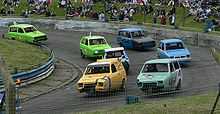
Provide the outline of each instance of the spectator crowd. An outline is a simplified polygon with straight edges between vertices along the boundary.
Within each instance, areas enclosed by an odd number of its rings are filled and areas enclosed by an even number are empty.
[[[182,7],[185,13],[182,19],[192,16],[195,21],[200,22],[207,22],[207,20],[210,20],[210,17],[215,17],[209,23],[209,25],[213,25],[213,27],[220,26],[219,22],[220,18],[220,0],[156,0],[110,0],[83,0],[79,1],[83,4],[78,5],[74,5],[71,0],[57,0],[57,7],[65,9],[64,10],[66,18],[73,17],[89,17],[101,21],[132,21],[134,20],[136,14],[141,15],[145,17],[150,15],[152,18],[152,23],[165,25],[169,24],[172,25],[176,25],[176,16],[178,15],[177,8]],[[53,1],[51,0],[27,0],[28,7],[25,7],[21,13],[21,16],[28,17],[32,14],[50,16],[56,16],[56,12],[55,12],[49,8]],[[19,6],[21,0],[2,0],[2,6],[0,10],[0,14],[5,15],[10,15],[15,13],[15,9]],[[105,6],[104,7],[103,10],[95,10],[95,4],[98,2]]]

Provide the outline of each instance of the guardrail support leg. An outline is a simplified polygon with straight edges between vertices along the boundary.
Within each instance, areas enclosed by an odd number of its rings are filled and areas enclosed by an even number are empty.
[[[15,85],[13,80],[10,74],[7,69],[6,65],[2,58],[0,56],[0,76],[4,77],[3,78],[5,91],[6,99],[5,98],[6,106],[6,114],[16,114],[16,102],[15,89]]]
[[[219,99],[220,95],[220,82],[218,85],[218,94],[216,98],[215,102],[213,106],[210,114],[214,114],[215,109]]]

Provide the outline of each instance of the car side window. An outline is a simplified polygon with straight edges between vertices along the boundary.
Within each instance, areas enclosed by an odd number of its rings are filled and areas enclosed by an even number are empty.
[[[164,50],[164,43],[160,43],[159,49],[160,48],[162,50]]]
[[[130,32],[126,32],[126,37],[131,38]]]
[[[20,28],[18,28],[18,33],[24,33],[24,31]]]
[[[10,32],[17,32],[17,28],[15,27],[10,27],[9,33]]]
[[[174,67],[172,63],[170,63],[170,72],[174,72],[175,71]]]
[[[178,63],[179,62],[174,62],[174,65],[175,69],[179,69],[180,67]]]
[[[88,45],[88,39],[85,39],[85,45]]]
[[[83,44],[85,44],[85,39],[82,39],[81,42]]]
[[[117,72],[116,68],[114,64],[112,64],[111,67],[112,73]]]

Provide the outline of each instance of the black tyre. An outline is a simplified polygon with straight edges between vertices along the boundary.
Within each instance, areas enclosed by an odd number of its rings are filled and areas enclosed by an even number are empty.
[[[85,58],[85,56],[82,51],[81,49],[80,51],[82,59],[83,58]]]

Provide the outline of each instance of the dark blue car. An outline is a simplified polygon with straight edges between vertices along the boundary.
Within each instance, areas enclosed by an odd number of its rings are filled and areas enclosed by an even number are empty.
[[[191,54],[187,48],[185,46],[182,40],[178,39],[164,39],[166,40],[161,40],[159,44],[159,47],[157,53],[159,58],[171,58],[178,59],[180,63],[180,64],[184,64],[190,62],[191,60]]]
[[[152,48],[156,46],[156,44],[155,40],[154,40],[150,37],[149,36],[145,36],[144,31],[143,29],[139,28],[123,28],[125,29],[121,29],[118,31],[117,42],[119,45],[120,43],[120,46],[125,48],[128,49],[135,49],[146,50]]]

